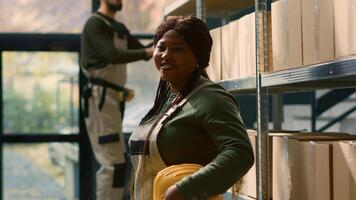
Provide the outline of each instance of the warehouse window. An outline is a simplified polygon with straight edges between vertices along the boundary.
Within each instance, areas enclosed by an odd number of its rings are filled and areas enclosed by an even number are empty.
[[[3,159],[5,160],[3,168],[4,172],[3,179],[3,195],[5,200],[18,199],[59,199],[63,200],[70,199],[78,199],[79,194],[78,185],[78,146],[71,143],[57,143],[52,143],[17,144],[5,145],[3,147]]]
[[[77,53],[61,52],[3,52],[3,134],[26,133],[77,133],[79,101],[78,76],[79,70]]]

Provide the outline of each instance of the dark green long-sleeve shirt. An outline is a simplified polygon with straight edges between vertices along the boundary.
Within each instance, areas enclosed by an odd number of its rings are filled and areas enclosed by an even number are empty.
[[[111,26],[107,24],[101,19],[95,16],[91,16],[87,21],[84,27],[81,37],[81,64],[85,69],[96,68],[100,68],[104,67],[108,64],[113,64],[126,63],[141,60],[145,60],[149,59],[144,49],[144,47],[138,40],[133,37],[125,26],[125,25],[110,18],[98,12],[94,13],[99,15],[105,19],[109,22]],[[126,47],[129,49],[119,48],[115,48],[113,40],[115,34],[120,38],[126,37],[128,46]]]
[[[166,123],[162,128],[158,136],[157,142],[160,154],[167,165],[187,163],[197,163],[206,166],[193,176],[189,176],[178,182],[177,186],[187,200],[194,199],[206,199],[211,196],[222,193],[225,191],[245,174],[253,164],[254,160],[252,148],[244,125],[240,115],[239,109],[232,96],[228,93],[220,86],[206,79],[202,78],[198,81],[198,85],[204,82],[210,82],[208,87],[199,90],[190,97],[180,112]]]

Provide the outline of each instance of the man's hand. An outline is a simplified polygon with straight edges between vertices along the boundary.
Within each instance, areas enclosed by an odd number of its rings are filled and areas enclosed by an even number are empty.
[[[180,192],[176,186],[177,185],[174,185],[170,186],[167,190],[165,194],[164,200],[184,200],[183,197]]]

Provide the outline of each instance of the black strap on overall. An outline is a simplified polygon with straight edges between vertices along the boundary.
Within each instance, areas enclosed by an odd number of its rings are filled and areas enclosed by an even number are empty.
[[[107,88],[112,89],[119,92],[123,92],[123,97],[129,96],[128,95],[128,91],[127,89],[123,87],[99,78],[89,78],[88,83],[83,89],[83,94],[82,96],[84,100],[84,116],[85,118],[89,116],[89,98],[91,97],[92,93],[92,85],[96,85],[104,87],[103,88],[103,92],[102,92],[99,104],[99,110],[101,110],[103,106],[105,101],[106,91]],[[125,107],[125,98],[124,98],[119,102],[120,106],[120,110],[122,117],[121,119],[123,119]]]

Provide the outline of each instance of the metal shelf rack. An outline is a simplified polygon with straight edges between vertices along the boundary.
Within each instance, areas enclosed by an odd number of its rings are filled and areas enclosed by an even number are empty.
[[[295,92],[322,89],[333,89],[349,87],[356,87],[356,56],[350,56],[350,57],[312,65],[303,66],[291,69],[281,71],[262,73],[262,87],[266,87],[270,93]],[[245,78],[237,79],[218,81],[224,88],[233,93],[255,93],[256,91],[255,77],[249,77]]]
[[[206,15],[211,16],[218,16],[225,17],[231,14],[252,6],[255,6],[256,19],[255,23],[256,27],[256,77],[249,78],[231,81],[226,81],[222,83],[229,90],[241,90],[251,91],[255,90],[257,94],[257,157],[256,161],[257,169],[257,199],[262,200],[266,200],[270,198],[270,194],[269,161],[268,126],[268,97],[267,88],[262,87],[261,77],[262,73],[268,69],[271,62],[269,54],[270,50],[269,40],[271,32],[270,25],[269,23],[271,19],[271,0],[197,0],[177,0],[165,8],[164,13],[165,16],[174,15],[185,15],[196,14],[196,16],[205,21]]]
[[[269,155],[270,157],[268,138],[269,133],[268,122],[268,93],[275,93],[273,103],[277,105],[276,108],[280,107],[281,93],[324,89],[354,87],[356,86],[356,56],[353,56],[328,62],[311,65],[298,67],[286,70],[273,72],[266,72],[269,68],[271,57],[269,54],[271,29],[269,21],[271,16],[271,2],[276,0],[180,0],[176,0],[164,10],[164,16],[175,15],[184,15],[195,14],[205,21],[205,15],[210,16],[218,16],[225,17],[230,14],[237,12],[254,5],[256,18],[255,22],[256,32],[256,76],[237,79],[225,80],[217,82],[231,93],[254,93],[257,97],[257,156],[256,160],[257,168],[257,200],[264,200],[271,199],[271,187],[269,167]],[[281,125],[281,120],[278,114],[282,110],[276,110],[277,116],[274,115],[273,121],[275,128]]]

